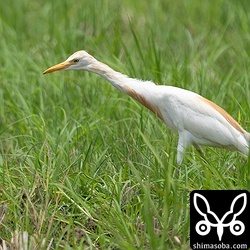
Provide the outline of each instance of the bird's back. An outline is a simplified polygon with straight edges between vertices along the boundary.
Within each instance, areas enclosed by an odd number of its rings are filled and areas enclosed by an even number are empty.
[[[189,132],[189,135],[191,143],[195,144],[219,147],[223,147],[232,150],[238,150],[248,155],[249,147],[249,133],[244,130],[226,111],[210,101],[193,92],[178,88],[169,86],[157,86],[159,95],[156,100],[165,123],[169,127],[180,134],[181,132],[185,131]]]

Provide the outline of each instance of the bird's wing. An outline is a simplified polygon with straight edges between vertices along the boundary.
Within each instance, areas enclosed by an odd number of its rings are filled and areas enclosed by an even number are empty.
[[[199,95],[192,92],[176,88],[170,87],[161,92],[161,97],[164,119],[166,116],[166,124],[170,119],[177,131],[186,130],[194,136],[194,140],[199,144],[202,144],[214,146],[231,146],[235,140],[243,140],[242,143],[244,143],[244,138],[242,134],[244,130],[241,127],[226,111]]]

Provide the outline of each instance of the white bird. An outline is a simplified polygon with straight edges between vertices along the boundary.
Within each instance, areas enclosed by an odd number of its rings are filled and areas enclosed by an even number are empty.
[[[81,50],[76,52],[65,61],[49,68],[42,73],[45,74],[60,70],[83,70],[95,73],[101,76],[122,92],[132,97],[154,113],[173,131],[178,133],[179,137],[177,149],[177,164],[181,166],[184,156],[185,150],[189,145],[193,145],[196,149],[200,150],[199,145],[225,148],[232,151],[237,150],[246,155],[249,155],[250,138],[250,134],[240,126],[238,122],[233,119],[226,111],[214,103],[196,93],[172,86],[158,85],[150,81],[145,81],[131,78],[110,68],[109,66],[97,60],[85,51]]]

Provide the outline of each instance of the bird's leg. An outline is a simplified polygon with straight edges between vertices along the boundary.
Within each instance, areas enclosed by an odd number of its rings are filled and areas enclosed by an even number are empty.
[[[177,162],[178,166],[180,166],[183,160],[186,149],[189,143],[189,140],[186,139],[185,133],[179,133],[179,137],[177,149]]]
[[[177,162],[178,166],[180,166],[183,160],[186,149],[190,143],[189,137],[187,133],[183,132],[181,132],[180,134],[179,132],[179,137],[177,149]]]
[[[185,131],[179,131],[179,137],[177,149],[177,175],[179,175],[180,177],[181,171],[181,166],[184,156],[186,149],[191,143],[191,138],[189,132]]]
[[[181,166],[184,156],[184,155],[186,148],[186,144],[184,139],[185,137],[183,135],[179,134],[179,137],[177,149],[177,161],[176,174],[176,178],[178,178],[181,174]]]
[[[185,150],[184,146],[179,143],[178,142],[177,151],[177,165],[180,166],[183,160],[184,156]]]

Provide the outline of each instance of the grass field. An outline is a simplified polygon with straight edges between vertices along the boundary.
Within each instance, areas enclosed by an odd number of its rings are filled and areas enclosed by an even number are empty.
[[[240,153],[205,147],[205,161],[192,147],[188,151],[179,172],[176,163],[177,135],[171,133],[160,120],[147,110],[129,97],[125,96],[98,76],[84,72],[60,72],[49,75],[41,75],[46,68],[64,60],[75,51],[84,49],[116,70],[134,77],[183,88],[199,93],[226,109],[246,130],[250,131],[250,13],[249,1],[220,0],[214,1],[168,1],[164,0],[146,1],[93,1],[59,0],[49,1],[12,0],[0,2],[0,42],[1,50],[0,63],[0,246],[10,249],[23,244],[10,242],[28,235],[28,249],[189,249],[189,194],[194,189],[250,189],[250,163]]]

